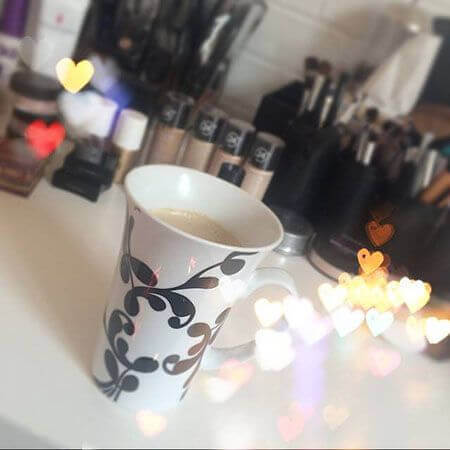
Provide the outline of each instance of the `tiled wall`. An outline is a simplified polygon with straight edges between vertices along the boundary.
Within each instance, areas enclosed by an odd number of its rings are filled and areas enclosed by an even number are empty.
[[[389,54],[401,40],[402,34],[387,14],[390,9],[408,0],[267,0],[268,10],[262,23],[231,70],[227,81],[221,106],[232,115],[251,120],[262,95],[282,85],[291,79],[302,77],[303,63],[306,56],[313,54],[330,61],[338,68],[352,68],[362,60],[375,64]],[[431,15],[450,15],[450,0],[423,0],[418,4]]]

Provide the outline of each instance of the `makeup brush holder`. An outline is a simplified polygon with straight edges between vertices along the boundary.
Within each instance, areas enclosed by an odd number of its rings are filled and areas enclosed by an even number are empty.
[[[310,152],[309,147],[312,139],[316,132],[316,130],[310,127],[303,127],[299,126],[294,133],[291,131],[290,123],[285,130],[283,136],[286,143],[286,146],[282,154],[273,178],[264,198],[265,204],[277,204],[289,206],[293,206],[292,202],[286,197],[290,197],[292,189],[294,188],[293,180],[298,179],[299,174],[302,173],[307,164]]]
[[[445,223],[440,226],[436,233],[431,239],[428,245],[426,245],[424,252],[415,259],[414,272],[417,277],[432,284],[433,292],[445,301],[450,301],[450,221],[448,218]]]
[[[253,123],[257,130],[271,133],[281,137],[285,134],[286,128],[286,124],[290,123],[295,118],[298,111],[303,94],[304,86],[302,82],[294,81],[276,91],[265,95],[262,99],[257,109]]]
[[[351,159],[346,155],[340,154],[334,166],[333,176],[329,183],[328,194],[324,207],[323,219],[320,224],[320,228],[324,233],[329,234],[345,235],[354,236],[359,238],[365,235],[364,228],[369,208],[382,185],[380,173],[372,166],[365,166]]]
[[[444,249],[450,247],[450,239],[448,221],[438,226],[444,210],[431,205],[421,203],[414,199],[410,199],[396,205],[392,215],[388,220],[395,228],[395,236],[382,249],[389,254],[396,265],[404,266],[410,274],[426,281],[426,277],[434,278],[435,270],[439,280],[441,270],[447,269],[445,278],[449,279],[450,252],[445,253]],[[430,255],[441,255],[437,258],[442,264],[437,263]]]
[[[324,202],[323,209],[318,227],[318,234],[314,240],[308,253],[308,259],[315,268],[331,278],[336,279],[342,271],[353,273],[358,273],[357,252],[362,248],[368,248],[372,247],[365,233],[365,224],[367,220],[369,208],[380,187],[380,176],[375,168],[365,166],[344,155],[340,154],[337,162],[334,167],[334,175],[329,181],[328,195]]]
[[[314,225],[323,213],[323,200],[327,195],[327,182],[333,169],[338,154],[339,138],[338,132],[334,128],[318,131],[308,127],[291,129],[288,138],[287,150],[277,169],[275,176],[264,199],[265,203],[269,203],[290,208],[304,216]]]

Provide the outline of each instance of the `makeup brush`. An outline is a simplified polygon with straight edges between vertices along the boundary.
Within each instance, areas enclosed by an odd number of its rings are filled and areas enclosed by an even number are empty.
[[[328,86],[327,85],[327,90],[326,95],[323,101],[321,106],[320,111],[318,122],[318,128],[322,128],[327,121],[328,116],[335,100],[337,93],[337,88],[338,86],[336,80],[331,80]]]
[[[338,112],[341,108],[346,88],[350,78],[349,74],[343,71],[339,76],[334,93],[334,97],[330,108],[328,113],[324,113],[325,119],[323,125],[325,127],[333,125],[336,121],[336,119]]]
[[[438,208],[445,208],[450,209],[450,190],[447,195],[441,200],[440,200],[438,204]]]
[[[311,94],[311,90],[313,86],[315,76],[316,76],[319,64],[318,59],[312,56],[310,56],[305,59],[304,84],[304,88],[302,100],[297,114],[299,116],[303,114],[306,110],[309,100]]]
[[[378,140],[378,135],[370,130],[367,136],[367,139],[359,154],[356,155],[356,160],[365,166],[369,166],[373,159],[375,152]]]
[[[434,203],[444,196],[447,191],[450,190],[450,172],[447,170],[437,176],[432,182],[428,188],[423,191],[420,197],[421,201],[426,204],[430,204]]]
[[[428,150],[431,143],[434,139],[434,133],[424,133],[422,137],[421,143],[416,155],[415,160],[416,165],[417,163],[418,170],[416,171],[416,175],[413,187],[413,196],[417,195],[425,188],[423,184],[425,172],[430,173],[429,172],[433,173],[434,169],[434,165],[436,162],[437,154],[430,153]],[[428,170],[425,169],[428,165]],[[428,180],[428,183],[432,180]]]
[[[315,108],[318,100],[326,81],[331,73],[332,69],[331,64],[327,61],[321,61],[318,68],[317,73],[314,78],[314,80],[310,97],[307,108],[308,112],[312,112]]]
[[[378,118],[379,113],[377,108],[369,108],[366,110],[364,124],[359,137],[356,150],[356,161],[362,161],[363,156],[363,152],[365,151],[370,135],[373,130],[372,129],[375,123]]]
[[[437,160],[438,160],[439,152],[436,150],[431,150],[426,153],[424,160],[423,169],[423,174],[420,188],[425,189],[429,186],[432,180]]]

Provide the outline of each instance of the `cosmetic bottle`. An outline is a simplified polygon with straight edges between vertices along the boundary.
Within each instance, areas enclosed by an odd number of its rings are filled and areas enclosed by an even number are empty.
[[[228,163],[238,166],[242,164],[244,158],[254,133],[255,129],[250,123],[236,119],[231,119],[225,123],[220,133],[217,141],[216,148],[212,158],[208,169],[208,173],[217,176],[223,164]]]
[[[147,116],[140,112],[130,109],[123,109],[118,120],[112,141],[113,147],[113,151],[118,157],[118,164],[113,181],[117,183],[122,183],[125,176],[134,165],[138,156],[146,129],[148,121]]]
[[[190,134],[181,160],[180,165],[202,171],[206,171],[208,167],[218,134],[225,120],[226,114],[219,109],[208,105],[204,107],[199,111],[193,128]]]
[[[175,164],[177,157],[185,132],[188,121],[194,102],[192,98],[183,94],[173,91],[166,93],[154,132],[149,152],[148,164]]]
[[[251,148],[249,159],[244,166],[245,176],[241,187],[250,194],[258,199],[262,199],[269,185],[274,173],[285,145],[284,141],[278,137],[269,133],[259,132],[256,136]]]
[[[245,175],[245,170],[241,167],[237,165],[230,163],[226,162],[221,165],[221,167],[217,176],[222,179],[231,183],[239,187],[241,185]]]
[[[19,48],[24,34],[29,4],[29,0],[6,0],[4,3],[2,17],[0,24],[0,86],[2,89],[6,87],[13,72],[16,70],[19,59]]]

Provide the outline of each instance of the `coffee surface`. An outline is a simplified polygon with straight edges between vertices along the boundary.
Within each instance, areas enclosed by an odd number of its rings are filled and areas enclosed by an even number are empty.
[[[149,212],[152,216],[156,217],[166,223],[175,227],[180,230],[200,238],[213,242],[235,246],[241,246],[240,242],[229,232],[216,222],[207,216],[203,214],[188,210],[165,208],[151,209]]]

